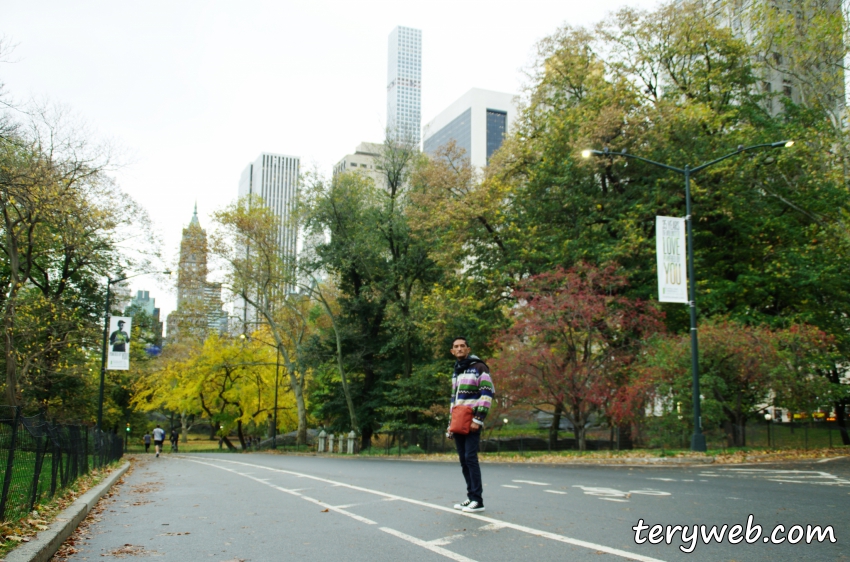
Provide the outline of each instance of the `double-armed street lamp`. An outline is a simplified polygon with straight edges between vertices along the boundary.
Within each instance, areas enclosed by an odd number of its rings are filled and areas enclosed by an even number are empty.
[[[103,333],[101,370],[100,374],[98,407],[97,424],[96,428],[100,431],[102,431],[104,397],[105,375],[107,363],[107,345],[108,347],[111,292],[111,285],[117,283],[139,276],[152,274],[149,271],[132,275],[113,279],[108,277],[107,284],[107,290],[105,303],[104,329]],[[167,270],[161,273],[170,276],[171,270]]]
[[[684,175],[685,182],[687,242],[688,280],[691,295],[689,300],[693,394],[693,417],[694,431],[691,442],[691,451],[706,452],[706,442],[701,426],[701,410],[699,386],[699,370],[696,301],[696,287],[694,269],[693,237],[690,183],[691,176],[696,173],[729,158],[754,150],[766,148],[788,148],[794,145],[794,140],[784,140],[779,142],[759,144],[748,146],[739,146],[735,151],[693,168],[686,164],[683,169],[627,153],[625,149],[620,152],[612,152],[607,147],[602,150],[582,150],[582,157],[587,158],[594,156],[631,158]]]

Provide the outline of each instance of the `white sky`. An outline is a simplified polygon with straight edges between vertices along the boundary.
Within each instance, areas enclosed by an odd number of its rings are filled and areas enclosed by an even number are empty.
[[[381,141],[386,121],[387,37],[397,24],[423,30],[422,111],[423,125],[472,87],[517,93],[524,82],[522,70],[533,60],[534,44],[564,23],[588,26],[624,4],[651,9],[656,0],[466,1],[462,0],[394,1],[149,1],[141,2],[4,0],[0,6],[0,34],[18,45],[9,64],[0,65],[0,79],[14,99],[39,98],[65,104],[102,137],[113,139],[124,149],[126,164],[114,174],[124,190],[147,208],[164,243],[165,268],[175,263],[182,229],[189,222],[196,199],[202,227],[209,227],[209,214],[235,199],[240,172],[263,151],[301,156],[302,171],[315,167],[329,176],[332,165],[363,141]],[[175,291],[143,277],[133,281],[132,290],[149,289],[165,317],[175,306]]]

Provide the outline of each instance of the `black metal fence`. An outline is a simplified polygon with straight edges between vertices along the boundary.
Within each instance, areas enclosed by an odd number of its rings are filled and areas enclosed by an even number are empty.
[[[123,456],[123,440],[117,435],[98,431],[83,425],[59,424],[47,421],[44,415],[23,416],[20,408],[0,406],[0,474],[2,478],[0,493],[0,521],[12,521],[22,518],[44,499],[53,497],[57,493],[94,468],[103,466]]]
[[[808,449],[842,447],[841,435],[836,425],[829,423],[756,423],[734,428],[739,434],[737,438],[738,446],[762,449]],[[354,453],[368,455],[395,455],[449,453],[455,452],[455,443],[445,436],[445,431],[423,428],[414,430],[385,431],[374,433],[369,446],[363,447],[359,436],[354,441]],[[587,451],[638,449],[661,450],[689,450],[691,431],[684,426],[681,430],[660,430],[624,436],[615,428],[595,428],[587,431],[585,446]],[[482,432],[479,451],[488,453],[509,452],[547,452],[579,450],[572,431],[560,431],[557,441],[551,442],[544,431],[513,432],[509,435],[500,433],[498,428]],[[317,437],[314,450],[326,453],[348,453],[348,434],[337,434],[332,442],[327,437]],[[733,447],[732,439],[720,429],[706,433],[709,450],[723,450]],[[318,445],[324,439],[323,446]]]

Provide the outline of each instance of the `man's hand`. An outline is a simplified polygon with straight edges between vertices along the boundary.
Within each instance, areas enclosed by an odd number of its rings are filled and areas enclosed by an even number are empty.
[[[473,422],[470,431],[472,433],[478,432],[480,431],[482,426],[478,424]]]

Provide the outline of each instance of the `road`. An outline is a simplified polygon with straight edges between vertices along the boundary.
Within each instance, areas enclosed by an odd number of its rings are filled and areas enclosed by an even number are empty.
[[[636,467],[575,465],[483,464],[486,513],[467,515],[452,510],[453,502],[464,499],[463,478],[456,463],[255,454],[146,455],[87,529],[72,561],[150,555],[164,561],[254,561],[334,559],[375,562],[404,560],[509,561],[523,560],[624,561],[734,560],[738,562],[792,560],[850,561],[850,457],[823,463],[792,463],[750,466]],[[641,518],[649,525],[745,525],[751,513],[767,535],[776,524],[833,526],[836,542],[764,544],[762,536],[755,544],[697,543],[692,553],[682,553],[678,537],[669,544],[636,544],[634,527]]]

